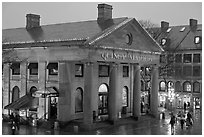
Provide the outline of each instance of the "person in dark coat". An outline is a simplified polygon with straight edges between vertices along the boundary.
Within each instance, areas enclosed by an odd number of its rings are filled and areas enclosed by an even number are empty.
[[[176,118],[172,112],[171,114],[170,124],[171,126],[171,132],[173,135],[174,131],[174,126],[176,122]]]
[[[20,117],[19,114],[15,114],[14,121],[18,130],[19,130]]]
[[[185,101],[184,103],[184,111],[186,111],[186,110],[187,105]]]
[[[180,119],[180,123],[182,131],[183,129],[183,128],[185,121],[185,115],[183,114],[181,114]]]
[[[15,121],[12,121],[11,125],[12,135],[15,135],[16,127]]]

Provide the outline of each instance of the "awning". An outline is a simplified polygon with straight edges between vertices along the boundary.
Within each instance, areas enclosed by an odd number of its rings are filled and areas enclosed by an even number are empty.
[[[25,109],[36,108],[38,107],[39,99],[39,98],[32,97],[31,95],[24,95],[24,96],[11,103],[4,107],[4,109],[19,110]]]
[[[35,92],[35,94],[38,94],[37,97],[40,93],[40,95],[44,95],[48,97],[58,97],[59,95],[59,94],[56,88],[52,87],[46,87],[46,89],[44,90],[40,90]]]

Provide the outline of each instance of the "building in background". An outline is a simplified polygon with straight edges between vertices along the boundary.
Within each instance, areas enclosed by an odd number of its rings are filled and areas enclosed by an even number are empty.
[[[165,107],[169,109],[180,108],[184,108],[184,102],[189,107],[193,109],[198,109],[202,107],[202,92],[201,88],[202,84],[202,24],[197,24],[197,20],[193,19],[189,19],[189,25],[169,26],[169,23],[164,21],[161,22],[161,28],[155,28],[149,29],[150,33],[158,43],[162,46],[165,51],[160,58],[160,68],[159,72],[160,76],[159,75],[160,80],[159,85],[159,102],[160,106]]]
[[[39,119],[56,119],[60,121],[70,121],[76,119],[83,119],[84,124],[89,126],[94,122],[102,118],[106,117],[113,122],[122,117],[132,116],[136,118],[140,117],[141,113],[141,83],[140,68],[149,65],[153,66],[150,96],[151,104],[149,112],[157,118],[158,114],[158,67],[160,55],[163,50],[160,46],[141,26],[134,18],[112,18],[112,6],[105,4],[98,4],[98,16],[97,20],[49,25],[40,26],[40,15],[27,14],[26,27],[22,28],[10,29],[3,30],[2,34],[3,44],[3,93],[3,114],[8,114],[12,111],[19,111],[21,116],[29,116],[34,115]]]

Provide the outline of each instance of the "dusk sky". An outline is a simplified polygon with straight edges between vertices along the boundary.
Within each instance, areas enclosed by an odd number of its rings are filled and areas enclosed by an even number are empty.
[[[97,19],[97,4],[105,2],[75,2],[77,3],[69,2],[38,2],[34,3],[28,2],[2,2],[2,29],[14,28],[25,27],[26,19],[26,14],[30,13],[39,14],[41,17],[41,25],[56,24],[60,23],[75,22],[82,21],[93,20]],[[197,19],[199,24],[202,24],[202,2],[106,2],[113,6],[113,18],[122,17],[130,17],[135,18],[138,20],[150,20],[151,22],[160,26],[160,21],[166,21],[170,23],[170,26],[179,25],[185,25],[189,24],[189,18]]]

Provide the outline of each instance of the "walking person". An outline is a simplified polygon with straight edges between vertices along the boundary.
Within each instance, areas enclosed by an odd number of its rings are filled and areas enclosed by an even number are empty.
[[[172,112],[171,115],[170,123],[171,127],[171,133],[174,134],[174,126],[176,122],[176,118]]]
[[[184,126],[185,121],[185,117],[182,113],[180,117],[180,123],[182,131]]]
[[[11,125],[12,135],[15,135],[16,127],[15,121],[12,121]]]
[[[14,121],[16,125],[18,131],[19,129],[20,118],[19,114],[16,113],[14,117]]]
[[[184,113],[186,110],[187,105],[186,102],[184,102]]]

